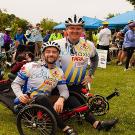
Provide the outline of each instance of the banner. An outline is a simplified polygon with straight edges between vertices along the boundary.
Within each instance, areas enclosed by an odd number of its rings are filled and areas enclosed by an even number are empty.
[[[107,50],[105,50],[97,49],[97,51],[99,58],[98,67],[105,68],[106,68],[107,58]]]

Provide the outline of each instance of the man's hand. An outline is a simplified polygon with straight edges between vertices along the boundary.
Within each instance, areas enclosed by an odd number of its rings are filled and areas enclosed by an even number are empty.
[[[92,83],[93,80],[91,76],[88,75],[86,76],[85,77],[81,84],[85,86],[89,84],[87,83]]]
[[[55,102],[54,107],[54,108],[57,113],[61,113],[63,110],[64,102],[64,98],[63,97],[59,97],[57,101]]]
[[[24,94],[19,97],[19,101],[25,104],[29,101],[30,98],[29,98],[27,94]]]

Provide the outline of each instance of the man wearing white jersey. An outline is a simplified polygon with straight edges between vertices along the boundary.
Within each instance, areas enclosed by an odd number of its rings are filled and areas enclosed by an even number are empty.
[[[64,103],[69,102],[70,98],[68,100],[69,94],[69,92],[67,88],[65,78],[63,72],[60,68],[55,65],[55,63],[59,56],[60,50],[60,48],[58,44],[54,42],[48,42],[44,44],[43,53],[44,62],[34,62],[28,63],[22,67],[16,78],[13,82],[11,86],[15,94],[21,103],[22,103],[26,104],[31,98],[35,98],[35,103],[47,107],[54,115],[57,121],[57,123],[60,129],[67,135],[76,135],[76,133],[72,128],[67,125],[64,124],[63,120],[59,117],[58,113],[60,113],[63,111]],[[59,91],[59,95],[57,99],[52,103],[52,98],[51,94],[52,90],[56,87],[56,85]],[[22,87],[23,85],[25,89],[22,92]],[[30,95],[26,94],[30,92]],[[23,92],[26,91],[25,93]],[[42,129],[41,132],[42,134]]]
[[[80,92],[82,88],[86,86],[90,83],[91,83],[92,77],[95,71],[98,64],[98,55],[96,51],[96,49],[93,43],[88,40],[81,38],[81,35],[84,30],[83,27],[84,27],[84,23],[83,19],[78,17],[75,14],[72,18],[68,18],[65,22],[66,27],[67,37],[59,40],[54,40],[60,45],[61,49],[61,52],[59,60],[57,63],[62,69],[64,72],[69,90],[69,91],[73,90],[72,91]],[[85,116],[86,121],[87,121],[95,128],[99,130],[108,130],[112,128],[117,122],[117,120],[114,120],[101,122],[95,119],[95,118],[91,112],[87,112]],[[72,103],[72,108],[78,107],[82,105],[81,104],[77,97]],[[91,63],[89,68],[88,66],[88,59]],[[85,69],[88,69],[88,72],[86,72],[87,70]]]

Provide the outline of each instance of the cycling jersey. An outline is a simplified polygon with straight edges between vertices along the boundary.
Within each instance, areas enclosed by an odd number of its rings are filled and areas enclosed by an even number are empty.
[[[64,38],[63,37],[61,33],[57,33],[57,40],[60,39]]]
[[[74,45],[70,45],[72,44],[65,38],[62,39],[54,41],[57,42],[61,47],[61,54],[60,59],[57,63],[58,66],[62,67],[63,71],[64,71],[67,83],[68,84],[79,84],[84,78],[86,74],[86,69],[88,65],[88,60],[94,58],[96,56],[97,56],[96,50],[93,43],[87,40],[80,38],[79,42]],[[92,63],[92,65],[89,71],[89,73],[91,76],[94,72],[96,67],[97,67],[98,59],[95,59]],[[95,63],[94,65],[93,63],[94,61]]]
[[[13,84],[21,84],[25,82],[27,82],[27,91],[30,91],[31,93],[32,98],[33,96],[43,94],[50,95],[51,92],[53,88],[55,88],[57,85],[60,89],[60,86],[62,86],[66,84],[65,78],[62,70],[56,66],[53,67],[55,68],[50,69],[43,64],[44,63],[38,62],[30,62],[32,63],[28,63],[23,66],[18,74],[17,78],[14,80]],[[63,96],[66,100],[68,97],[68,96],[67,92],[63,89],[61,88],[62,90],[60,92],[60,96]],[[12,89],[16,91],[14,91],[17,97],[18,97],[24,92],[19,91],[15,88]]]
[[[57,40],[57,37],[55,33],[52,33],[49,38],[49,41],[52,41]]]

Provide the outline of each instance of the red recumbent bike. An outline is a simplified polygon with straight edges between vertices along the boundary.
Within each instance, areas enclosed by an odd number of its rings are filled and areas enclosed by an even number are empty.
[[[54,135],[56,134],[57,124],[56,120],[54,116],[46,107],[32,103],[34,102],[32,100],[30,103],[24,106],[24,105],[19,104],[16,109],[19,110],[17,116],[17,128],[19,132],[20,135]],[[83,102],[85,103],[81,106],[77,108],[75,108],[71,110],[67,109],[63,111],[60,115],[61,118],[65,121],[73,117],[77,119],[78,123],[82,123],[82,121],[84,118],[84,114],[88,111],[90,111],[96,115],[102,115],[107,113],[109,109],[109,104],[108,100],[115,96],[119,96],[119,93],[116,88],[115,91],[111,94],[109,96],[105,97],[98,95],[94,95],[90,93],[88,93],[87,89],[83,89],[81,94],[79,94],[75,92],[71,92],[70,94],[75,96],[79,99],[80,99],[83,104]]]

